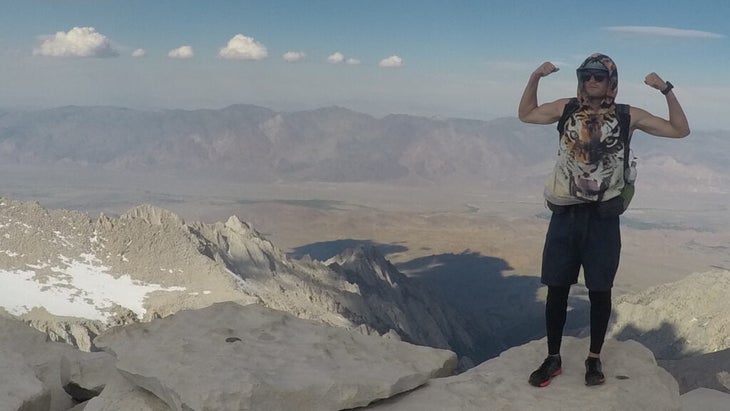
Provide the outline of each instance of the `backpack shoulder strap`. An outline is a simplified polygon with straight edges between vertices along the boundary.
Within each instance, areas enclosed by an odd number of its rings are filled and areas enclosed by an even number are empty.
[[[624,146],[624,172],[629,169],[630,143],[631,139],[630,126],[630,122],[631,118],[630,113],[630,106],[626,104],[616,104],[616,112],[619,120],[620,138]]]
[[[562,134],[564,129],[565,123],[571,115],[579,109],[579,104],[577,98],[573,97],[569,101],[565,106],[561,117],[557,125],[558,134]]]
[[[630,141],[631,136],[630,133],[630,118],[631,120],[630,111],[630,105],[626,104],[616,104],[616,111],[618,116],[620,129],[620,135],[622,139],[628,144]]]

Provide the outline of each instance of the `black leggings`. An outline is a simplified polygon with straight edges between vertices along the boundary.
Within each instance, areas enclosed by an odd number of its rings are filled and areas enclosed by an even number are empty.
[[[548,291],[545,314],[548,345],[548,355],[554,355],[559,354],[564,326],[566,321],[568,296],[571,287],[565,287],[549,286]],[[604,342],[610,316],[611,312],[611,291],[589,291],[589,297],[591,305],[590,314],[590,329],[591,333],[590,348],[590,352],[596,354],[600,354]]]

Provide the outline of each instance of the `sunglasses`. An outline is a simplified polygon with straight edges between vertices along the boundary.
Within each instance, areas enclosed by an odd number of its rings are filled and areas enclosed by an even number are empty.
[[[588,82],[591,78],[595,79],[596,82],[602,82],[607,78],[607,74],[603,72],[584,72],[580,73],[579,78],[582,82]]]

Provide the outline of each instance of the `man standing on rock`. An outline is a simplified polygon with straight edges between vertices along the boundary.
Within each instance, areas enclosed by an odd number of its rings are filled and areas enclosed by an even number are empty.
[[[526,123],[547,124],[558,122],[559,146],[557,162],[545,188],[544,195],[552,214],[544,246],[541,279],[548,288],[545,316],[548,347],[548,356],[540,367],[529,376],[529,384],[539,387],[548,386],[552,377],[561,374],[560,349],[570,286],[576,283],[582,266],[590,301],[590,347],[586,363],[585,385],[598,385],[605,382],[600,356],[611,312],[611,291],[618,266],[621,245],[619,219],[627,204],[622,197],[633,181],[628,176],[628,145],[632,132],[637,129],[654,136],[681,138],[691,133],[687,119],[673,91],[673,84],[663,81],[655,72],[646,76],[645,83],[663,94],[667,100],[669,120],[655,116],[644,110],[614,103],[618,88],[618,76],[615,63],[605,54],[593,54],[584,61],[577,70],[578,81],[577,98],[565,98],[538,105],[537,92],[539,80],[559,70],[550,62],[543,63],[531,74],[519,104],[519,119]]]

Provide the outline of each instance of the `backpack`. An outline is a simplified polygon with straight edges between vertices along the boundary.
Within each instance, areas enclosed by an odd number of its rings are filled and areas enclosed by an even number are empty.
[[[621,192],[620,197],[622,201],[620,214],[627,209],[633,197],[635,190],[636,164],[635,160],[629,163],[631,134],[629,133],[630,127],[630,106],[626,104],[615,104],[619,123],[620,132],[619,136],[624,145],[624,168],[623,172],[624,178],[624,187]],[[562,135],[565,123],[570,117],[575,112],[581,107],[577,98],[571,98],[569,102],[565,105],[563,113],[557,125],[558,132]]]

